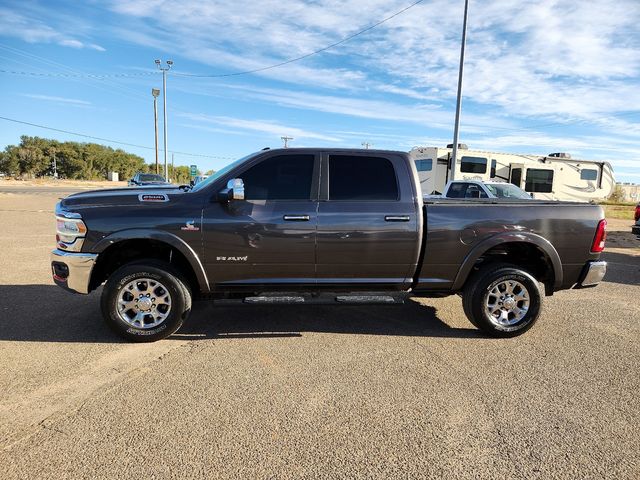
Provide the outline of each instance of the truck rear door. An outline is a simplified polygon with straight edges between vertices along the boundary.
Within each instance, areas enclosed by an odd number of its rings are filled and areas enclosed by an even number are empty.
[[[338,286],[342,288],[405,288],[411,282],[419,254],[421,238],[421,213],[416,203],[413,180],[415,175],[410,168],[408,160],[398,155],[360,152],[350,153],[325,153],[322,158],[321,171],[320,199],[318,207],[317,254],[316,276],[319,286]]]

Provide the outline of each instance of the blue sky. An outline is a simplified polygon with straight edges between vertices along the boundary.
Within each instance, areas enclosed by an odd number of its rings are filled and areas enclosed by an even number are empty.
[[[266,146],[280,147],[282,134],[294,137],[292,145],[358,147],[366,141],[378,148],[409,150],[412,146],[444,146],[452,137],[463,0],[426,0],[378,27],[336,47],[294,63],[254,74],[212,78],[185,76],[180,74],[217,75],[261,68],[323,48],[409,6],[414,0],[286,1],[110,0],[77,2],[0,0],[0,69],[31,74],[0,73],[0,116],[138,145],[153,147],[153,117],[151,89],[162,84],[153,62],[156,57],[176,62],[168,78],[169,150],[205,155],[201,157],[175,153],[176,164],[196,164],[203,170],[218,168],[236,158]],[[636,0],[520,0],[471,0],[464,88],[461,140],[473,148],[524,153],[570,152],[574,157],[612,161],[619,181],[640,182],[640,2]],[[81,142],[82,138],[0,120],[0,147],[18,142],[21,133]],[[154,150],[121,146],[152,161]],[[126,76],[95,78],[85,74]]]

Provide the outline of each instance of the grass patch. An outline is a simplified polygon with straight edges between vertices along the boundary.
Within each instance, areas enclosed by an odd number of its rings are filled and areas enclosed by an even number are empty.
[[[603,206],[605,213],[605,218],[609,218],[629,220],[634,220],[635,204],[628,204],[630,205],[622,204],[605,204],[601,206]]]

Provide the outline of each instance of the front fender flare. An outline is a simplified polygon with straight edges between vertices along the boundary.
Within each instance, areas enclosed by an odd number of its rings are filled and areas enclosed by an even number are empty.
[[[473,248],[467,255],[458,271],[452,287],[453,290],[460,290],[463,286],[472,270],[477,260],[489,250],[498,245],[506,243],[525,243],[532,244],[544,252],[552,264],[554,271],[554,288],[557,289],[561,287],[563,278],[563,270],[561,261],[558,253],[554,247],[548,240],[541,236],[530,232],[505,232],[490,237],[482,241]]]
[[[92,247],[92,252],[99,254],[103,252],[109,247],[120,242],[130,240],[153,240],[165,243],[179,251],[188,261],[197,279],[201,291],[206,292],[210,291],[209,282],[202,263],[197,253],[183,240],[179,237],[171,233],[165,231],[150,229],[127,229],[112,233],[99,241]]]

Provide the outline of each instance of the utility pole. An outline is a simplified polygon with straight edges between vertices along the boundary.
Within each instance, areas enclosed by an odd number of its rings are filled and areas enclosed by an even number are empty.
[[[286,136],[282,136],[281,139],[283,140],[284,144],[284,148],[288,148],[288,143],[290,140],[294,140],[294,138],[292,137]]]
[[[152,92],[154,107],[154,117],[155,139],[155,162],[156,166],[155,173],[159,174],[158,148],[158,126],[157,103],[157,98],[160,93],[159,89],[152,88]]]
[[[454,180],[457,163],[457,156],[459,137],[459,129],[461,108],[464,59],[466,39],[468,8],[469,0],[465,0],[464,16],[463,23],[459,69],[456,110],[455,118],[454,133],[453,146],[451,164],[451,173],[450,180]]]
[[[374,145],[368,142],[362,142],[361,144],[365,149],[369,149],[369,148]]]
[[[157,59],[154,61],[163,74],[163,105],[164,127],[164,168],[165,180],[168,181],[168,172],[167,155],[168,151],[167,140],[167,115],[166,92],[166,77],[167,71],[171,68],[173,64],[172,60],[166,60],[166,66],[163,66],[161,60]]]
[[[175,174],[174,157],[174,153],[172,153],[171,162],[171,166],[172,178],[174,182],[175,180]]]

